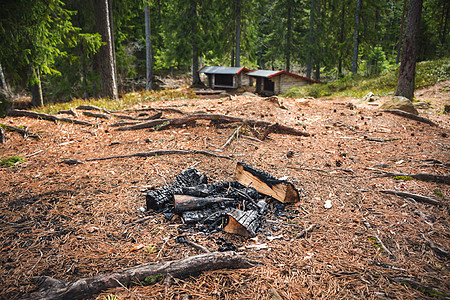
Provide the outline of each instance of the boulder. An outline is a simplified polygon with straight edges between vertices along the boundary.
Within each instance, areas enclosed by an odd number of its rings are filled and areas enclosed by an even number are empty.
[[[361,102],[373,102],[379,99],[374,93],[370,92],[364,96],[361,100]]]
[[[393,97],[385,101],[379,108],[379,109],[384,110],[391,110],[395,109],[404,111],[413,114],[418,115],[418,111],[417,110],[409,99],[401,96],[393,96]]]

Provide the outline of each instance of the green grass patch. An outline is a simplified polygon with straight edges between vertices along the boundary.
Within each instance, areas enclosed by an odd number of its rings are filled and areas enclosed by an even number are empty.
[[[142,283],[146,286],[155,284],[159,282],[163,279],[163,274],[156,274],[158,275],[149,276],[145,277]]]
[[[8,167],[12,167],[19,163],[22,163],[24,160],[25,159],[19,156],[12,156],[14,157],[5,158],[0,160],[0,165],[3,166]]]
[[[311,97],[318,98],[324,97],[347,96],[360,98],[372,91],[376,96],[384,96],[392,94],[396,91],[399,71],[399,66],[386,70],[379,77],[369,78],[358,75],[349,75],[334,81],[328,83],[308,85],[303,87],[293,88],[283,96],[295,98]],[[426,61],[417,63],[416,68],[415,89],[424,88],[433,85],[440,81],[450,79],[450,57],[433,61]]]
[[[163,101],[175,99],[191,99],[197,97],[192,89],[167,89],[169,90],[153,91],[150,92],[146,91],[129,93],[124,95],[118,100],[112,100],[104,98],[100,99],[91,99],[87,100],[81,99],[73,99],[72,101],[63,103],[50,103],[40,108],[36,108],[35,111],[41,113],[54,114],[61,110],[65,110],[74,109],[81,105],[92,105],[112,111],[119,110],[138,104],[159,101]]]
[[[437,190],[435,190],[434,193],[436,196],[443,198],[444,196],[444,195],[441,191]]]

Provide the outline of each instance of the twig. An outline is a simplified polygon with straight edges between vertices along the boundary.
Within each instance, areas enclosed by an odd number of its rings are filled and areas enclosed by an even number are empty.
[[[363,221],[368,230],[370,230],[372,235],[374,236],[380,245],[387,254],[393,259],[395,259],[395,258],[391,251],[386,247],[381,239],[378,234],[378,233],[373,230],[370,224],[367,220],[367,219],[363,217]]]
[[[382,110],[382,112],[385,112],[400,116],[414,120],[420,122],[428,124],[432,126],[438,127],[438,125],[432,121],[426,118],[403,111],[394,109],[395,110]]]
[[[27,270],[27,274],[30,274],[32,271],[37,265],[41,260],[43,256],[43,254],[41,250],[39,248],[40,256],[38,260],[28,272]]]
[[[296,235],[295,237],[298,238],[302,238],[306,236],[308,232],[312,231],[315,227],[316,226],[315,224],[311,224],[309,227],[301,231],[297,234]]]
[[[234,131],[233,132],[228,139],[224,145],[220,147],[222,149],[228,146],[236,135],[236,139],[237,139],[239,134],[239,130],[241,129],[242,125],[240,126]]]
[[[379,193],[391,194],[403,197],[409,197],[417,201],[434,205],[439,205],[442,203],[438,201],[429,197],[424,196],[408,192],[392,190],[380,190]]]
[[[421,236],[432,250],[437,254],[440,256],[447,258],[449,258],[450,256],[450,255],[449,251],[442,247],[439,247],[437,246],[431,241],[422,233]]]
[[[150,219],[151,218],[153,217],[151,216],[147,216],[142,218],[141,218],[134,221],[130,223],[123,225],[124,227],[128,227],[135,224],[142,223]]]
[[[394,270],[398,271],[407,272],[407,270],[402,268],[399,268],[389,264],[383,263],[385,262],[380,262],[370,259],[368,259],[368,261],[373,263],[377,265],[378,266],[385,268]]]
[[[113,159],[120,158],[143,157],[148,157],[164,155],[177,154],[200,154],[208,156],[227,159],[231,159],[231,157],[212,153],[206,151],[198,150],[154,150],[156,151],[143,152],[125,155],[112,156],[99,158],[94,158],[86,159],[86,161],[97,161]]]
[[[382,142],[387,142],[392,141],[400,139],[398,138],[393,137],[385,139],[383,138],[372,137],[364,136],[364,139],[369,141]]]
[[[205,253],[210,253],[210,252],[207,248],[203,246],[193,242],[185,239],[185,241],[184,242],[189,245],[198,250]]]

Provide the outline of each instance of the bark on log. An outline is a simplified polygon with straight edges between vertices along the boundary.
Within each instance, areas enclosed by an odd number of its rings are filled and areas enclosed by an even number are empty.
[[[99,113],[95,113],[88,111],[83,111],[82,113],[86,116],[90,117],[101,118],[109,120],[110,118],[107,114]]]
[[[290,127],[283,125],[275,123],[271,123],[266,121],[247,119],[226,115],[218,114],[210,114],[202,113],[200,114],[195,114],[189,115],[185,117],[168,119],[167,118],[154,120],[130,126],[117,128],[116,130],[120,131],[135,130],[148,128],[152,128],[158,126],[159,130],[165,129],[171,126],[178,126],[183,124],[190,123],[197,120],[206,120],[227,123],[242,123],[251,126],[257,126],[270,128],[270,132],[275,132],[282,133],[299,136],[309,136],[309,133]]]
[[[24,138],[29,137],[39,140],[41,137],[38,135],[30,132],[29,133],[27,129],[22,129],[22,128],[9,125],[4,124],[0,124],[0,128],[2,128],[2,127],[8,130],[18,132],[16,133],[22,134]]]
[[[426,118],[416,115],[400,110],[394,109],[392,110],[382,110],[382,112],[385,112],[400,116],[414,120],[420,122],[428,124],[432,126],[438,127],[438,124],[437,124],[430,120]]]
[[[223,230],[228,233],[238,234],[247,237],[255,237],[261,221],[260,216],[257,211],[242,211],[237,209],[233,209],[229,214],[228,224],[224,228]]]
[[[238,162],[236,167],[235,180],[246,187],[250,186],[257,190],[260,193],[265,195],[270,196],[279,201],[283,203],[294,203],[299,201],[299,194],[297,189],[293,185],[293,184],[283,180],[280,180],[265,172],[256,169],[242,162]]]
[[[409,197],[417,201],[434,205],[439,205],[442,203],[438,201],[429,197],[424,196],[408,192],[392,190],[380,190],[379,192],[387,194],[391,194],[403,197]]]
[[[231,159],[231,157],[227,156],[219,155],[205,151],[199,150],[154,150],[156,151],[143,152],[131,154],[123,155],[111,156],[107,157],[95,158],[86,159],[86,161],[98,161],[119,158],[142,157],[148,157],[164,155],[175,154],[200,154],[208,156],[220,158]]]
[[[73,123],[74,124],[90,126],[94,126],[94,124],[89,123],[89,122],[67,118],[62,118],[47,114],[34,112],[33,111],[17,110],[13,109],[15,110],[11,110],[8,114],[9,116],[22,117],[29,117],[33,118],[42,119],[53,121],[57,121]]]
[[[215,197],[198,197],[186,195],[174,195],[174,208],[176,212],[181,212],[193,210],[198,210],[203,208],[209,206],[222,202],[231,201],[236,201],[231,198]]]
[[[254,267],[256,263],[234,252],[212,252],[198,255],[174,261],[143,264],[111,273],[88,278],[83,278],[69,283],[45,276],[36,278],[40,281],[40,286],[39,291],[31,295],[28,299],[44,299],[48,300],[65,299],[80,299],[89,298],[102,291],[112,288],[129,285],[134,281],[145,281],[147,277],[158,279],[169,276],[180,278],[206,271],[222,269],[230,269],[249,268]]]

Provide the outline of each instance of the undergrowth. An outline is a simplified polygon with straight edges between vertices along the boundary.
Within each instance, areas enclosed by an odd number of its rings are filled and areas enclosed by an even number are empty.
[[[23,158],[19,156],[13,156],[8,158],[0,159],[0,166],[11,167],[15,166],[15,165],[24,161],[24,158]]]
[[[84,100],[86,99],[73,99],[72,101],[63,103],[55,103],[47,104],[40,108],[36,108],[35,111],[41,113],[54,114],[61,110],[65,110],[74,109],[81,105],[94,105],[111,111],[120,110],[137,104],[158,101],[162,101],[174,99],[187,99],[196,98],[196,96],[192,89],[171,89],[167,90],[153,91],[150,92],[146,91],[129,93],[124,95],[118,100],[112,100],[105,98]]]
[[[380,76],[375,78],[366,78],[359,75],[349,75],[332,82],[321,84],[315,84],[302,87],[294,88],[287,92],[284,96],[293,98],[310,97],[315,97],[313,98],[340,96],[361,97],[372,91],[375,95],[382,96],[390,95],[394,93],[397,85],[399,70],[399,66],[394,68],[387,70]],[[450,79],[450,57],[433,61],[426,61],[417,63],[416,68],[415,89],[424,88],[433,85],[440,81]]]

